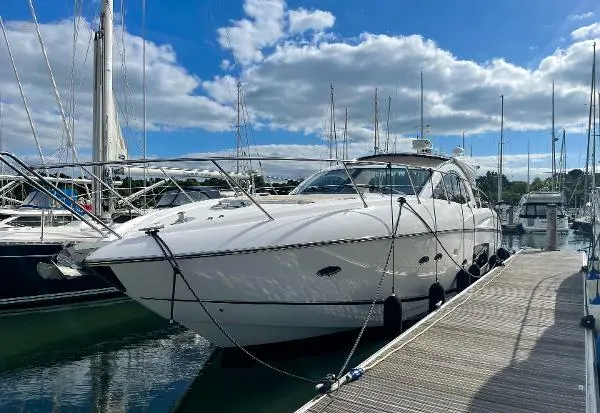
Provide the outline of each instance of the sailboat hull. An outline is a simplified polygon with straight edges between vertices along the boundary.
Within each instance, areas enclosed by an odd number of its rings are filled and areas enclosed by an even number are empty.
[[[21,243],[0,245],[0,313],[74,303],[123,296],[120,292],[105,280],[95,276],[87,275],[79,277],[68,277],[57,279],[50,279],[42,277],[37,270],[39,262],[49,264],[52,256],[60,251],[63,247],[62,243]]]

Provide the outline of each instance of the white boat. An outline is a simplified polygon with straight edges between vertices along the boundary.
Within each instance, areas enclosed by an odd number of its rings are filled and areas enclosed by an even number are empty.
[[[287,196],[254,197],[260,209],[246,199],[205,201],[177,208],[179,217],[152,221],[147,216],[130,221],[127,235],[92,252],[84,261],[84,266],[99,273],[117,277],[125,293],[162,317],[170,318],[205,337],[218,346],[229,347],[235,345],[213,321],[212,316],[239,345],[256,345],[308,338],[360,327],[365,320],[383,272],[385,276],[369,326],[382,326],[382,302],[393,290],[401,300],[404,320],[415,318],[428,311],[429,288],[438,280],[448,294],[456,288],[457,272],[470,267],[472,273],[485,272],[502,241],[496,212],[480,204],[474,190],[475,168],[464,159],[420,154],[385,154],[360,159],[355,163],[330,167],[309,177]],[[158,234],[170,249],[191,289],[178,277],[174,283],[174,271],[154,237],[144,232],[142,226],[160,228]],[[392,243],[394,237],[392,259],[385,265]],[[203,309],[194,295],[202,300]]]
[[[547,228],[546,222],[547,218],[547,206],[551,204],[556,205],[557,211],[557,233],[568,233],[569,227],[568,218],[564,210],[564,197],[561,192],[551,191],[533,191],[523,195],[520,201],[518,209],[519,213],[518,224],[524,232],[546,232]]]

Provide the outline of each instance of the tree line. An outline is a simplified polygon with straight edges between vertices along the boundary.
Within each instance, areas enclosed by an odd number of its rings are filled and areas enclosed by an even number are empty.
[[[555,180],[564,194],[567,207],[581,207],[585,201],[586,196],[585,183],[585,173],[580,169],[574,169],[564,174],[557,174]],[[528,192],[527,182],[518,180],[511,181],[503,173],[502,178],[502,198],[505,202],[515,205],[520,201],[522,195]],[[490,201],[497,203],[498,177],[497,172],[488,171],[485,175],[482,175],[476,178],[476,184],[479,189],[486,194]],[[536,177],[529,185],[529,191],[551,190],[552,186],[552,178],[550,177],[543,179]],[[590,187],[592,179],[591,174],[588,174],[588,187]],[[600,174],[596,174],[596,182],[600,183]]]

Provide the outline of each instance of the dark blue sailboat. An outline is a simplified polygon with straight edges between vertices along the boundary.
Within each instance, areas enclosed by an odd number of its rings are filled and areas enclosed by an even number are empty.
[[[113,287],[115,280],[89,275],[69,277],[52,271],[56,257],[71,242],[67,239],[59,240],[41,240],[37,241],[32,238],[28,242],[4,240],[0,239],[0,312],[38,308],[111,298],[124,297],[117,289]],[[213,188],[198,186],[185,189],[185,194],[177,189],[165,192],[157,203],[157,209],[173,207],[196,201],[221,197],[219,190]],[[45,194],[39,193],[26,199],[38,199],[39,212],[44,205],[52,205],[41,201]],[[112,221],[121,223],[127,221],[127,214],[120,214]],[[39,226],[41,218],[37,220]]]

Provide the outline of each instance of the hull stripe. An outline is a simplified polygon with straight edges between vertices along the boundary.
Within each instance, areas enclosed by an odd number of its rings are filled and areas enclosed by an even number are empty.
[[[341,305],[368,305],[372,304],[372,300],[331,301],[308,302],[288,301],[250,301],[228,300],[202,300],[202,303],[217,304],[251,305],[278,305],[301,306],[309,306],[313,305],[318,306]],[[140,300],[156,301],[193,302],[193,303],[198,302],[194,299],[177,299],[153,297],[139,297]],[[420,296],[401,298],[401,302],[416,302],[426,300],[430,297],[427,295]],[[449,294],[456,292],[456,289],[451,289],[445,292]],[[384,300],[377,300],[376,304],[380,305],[384,303]]]
[[[174,254],[174,258],[178,260],[212,257],[218,257],[241,254],[249,254],[270,251],[281,251],[291,249],[311,248],[324,246],[348,244],[390,239],[392,236],[388,234],[387,235],[349,239],[301,243],[243,249],[183,254]],[[119,258],[107,260],[90,261],[86,259],[83,265],[92,266],[100,266],[114,264],[144,262],[165,261],[165,256],[160,256],[125,258]],[[473,229],[461,229],[441,230],[436,232],[438,235],[464,233],[473,234]],[[409,238],[430,235],[431,231],[427,231],[418,233],[397,235],[395,239]],[[500,232],[494,228],[484,228],[482,229],[477,229],[477,233],[486,232]]]

